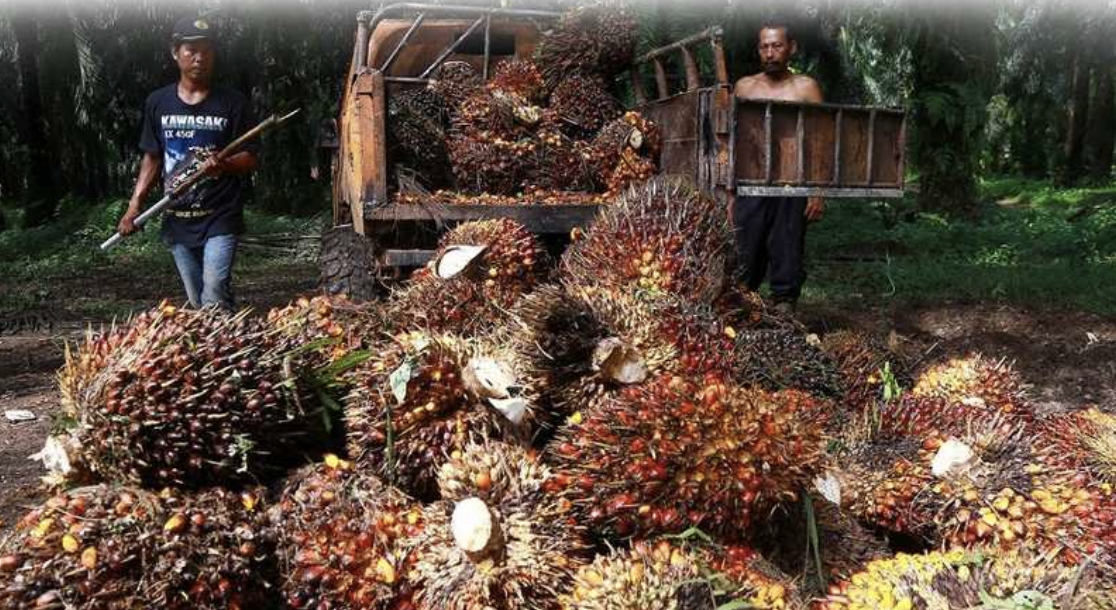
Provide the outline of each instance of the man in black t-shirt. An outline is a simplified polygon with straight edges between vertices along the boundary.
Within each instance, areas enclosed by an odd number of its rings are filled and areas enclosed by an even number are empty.
[[[135,219],[141,211],[143,201],[161,173],[164,192],[168,192],[192,171],[203,171],[209,178],[184,195],[164,214],[162,236],[171,248],[191,306],[217,305],[227,309],[234,308],[231,277],[238,236],[244,231],[243,204],[250,187],[249,175],[257,166],[255,143],[250,143],[219,163],[214,155],[236,138],[254,127],[256,122],[247,98],[237,91],[211,85],[215,56],[213,45],[215,34],[214,27],[203,18],[186,18],[177,22],[174,29],[172,53],[181,72],[178,82],[156,90],[147,99],[144,111],[144,123],[139,145],[144,154],[138,178],[127,211],[118,224],[118,229],[124,236],[136,230]]]

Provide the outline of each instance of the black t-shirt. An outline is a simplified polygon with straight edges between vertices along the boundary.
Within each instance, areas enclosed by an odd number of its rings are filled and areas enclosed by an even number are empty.
[[[203,101],[192,105],[184,102],[178,97],[177,84],[171,84],[150,94],[145,104],[144,123],[139,145],[144,152],[163,155],[164,194],[169,192],[172,184],[200,151],[215,153],[257,124],[247,99],[243,94],[228,88],[214,87]],[[196,247],[212,236],[243,233],[243,202],[249,195],[250,181],[247,176],[223,175],[217,179],[206,181],[181,197],[164,215],[162,235],[170,243]],[[239,151],[258,152],[254,141],[245,144]]]

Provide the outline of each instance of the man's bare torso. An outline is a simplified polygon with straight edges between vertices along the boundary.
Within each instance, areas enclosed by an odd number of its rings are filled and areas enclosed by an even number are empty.
[[[775,79],[764,73],[760,73],[744,77],[738,80],[734,88],[734,95],[740,99],[756,99],[819,103],[823,101],[821,90],[817,82],[809,76],[800,74],[791,74]]]

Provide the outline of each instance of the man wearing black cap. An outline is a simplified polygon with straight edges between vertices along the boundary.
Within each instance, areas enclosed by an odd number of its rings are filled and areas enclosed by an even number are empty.
[[[243,203],[250,187],[248,175],[256,168],[256,147],[249,142],[235,154],[219,162],[212,155],[254,126],[256,121],[247,98],[236,90],[211,85],[215,56],[213,45],[216,37],[215,27],[203,17],[179,19],[174,28],[172,52],[181,73],[178,82],[157,90],[147,97],[140,147],[144,153],[138,178],[127,211],[118,224],[118,229],[124,236],[136,230],[135,219],[141,211],[144,199],[160,174],[167,192],[188,175],[200,171],[210,177],[181,198],[164,215],[162,236],[170,246],[191,306],[215,305],[228,309],[235,307],[230,283],[238,236],[244,230]]]

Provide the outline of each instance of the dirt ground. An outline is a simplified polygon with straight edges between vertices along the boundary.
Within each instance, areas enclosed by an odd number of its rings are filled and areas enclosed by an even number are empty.
[[[882,338],[891,337],[907,355],[929,362],[973,351],[1011,360],[1033,386],[1032,394],[1039,411],[1048,412],[1095,404],[1116,412],[1116,321],[1078,312],[1032,311],[989,303],[937,303],[888,308],[804,307],[800,315],[817,333],[849,328],[863,330]],[[41,447],[59,402],[53,376],[62,362],[65,341],[79,341],[87,324],[99,325],[107,320],[85,320],[68,317],[65,298],[51,311],[50,329],[23,329],[0,335],[0,412],[23,408],[37,414],[34,422],[14,424],[0,418],[0,540],[26,507],[43,499],[38,485],[39,465],[26,458]],[[315,270],[309,266],[293,266],[280,274],[238,282],[241,303],[262,309],[287,302],[294,296],[314,290]],[[134,301],[136,308],[152,305],[164,296],[175,297],[177,286],[165,280],[142,284],[126,278],[101,278],[97,285],[98,293]],[[89,280],[78,279],[53,291],[77,299],[89,288]]]

